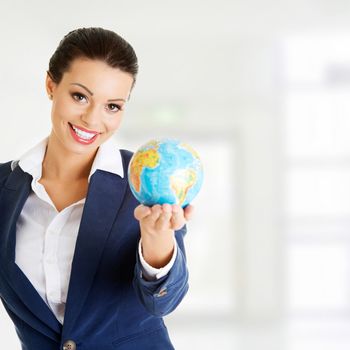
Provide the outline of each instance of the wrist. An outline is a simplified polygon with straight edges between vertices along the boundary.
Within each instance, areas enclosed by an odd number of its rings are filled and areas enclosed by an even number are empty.
[[[163,267],[169,263],[171,259],[174,252],[174,231],[156,238],[154,236],[142,235],[141,240],[141,245],[142,255],[145,261],[150,265],[155,268],[159,268]]]

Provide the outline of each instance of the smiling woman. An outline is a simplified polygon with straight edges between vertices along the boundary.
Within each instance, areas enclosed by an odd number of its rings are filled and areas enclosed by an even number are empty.
[[[188,290],[188,273],[184,246],[185,224],[194,209],[190,204],[184,210],[180,206],[167,204],[150,207],[139,205],[129,189],[127,178],[127,169],[132,152],[118,149],[112,137],[119,128],[136,79],[138,64],[136,55],[130,44],[114,32],[100,28],[80,28],[69,33],[63,38],[50,60],[46,80],[46,90],[52,103],[51,115],[52,127],[48,136],[18,159],[0,165],[0,299],[13,322],[24,350],[90,349],[94,348],[134,350],[174,349],[162,317],[173,311],[179,304]]]
[[[52,98],[52,130],[49,145],[49,150],[55,152],[59,142],[64,145],[71,157],[71,164],[67,164],[67,155],[63,155],[65,164],[71,169],[76,166],[75,158],[82,159],[82,154],[87,158],[92,158],[97,147],[113,135],[120,125],[126,102],[130,95],[134,79],[132,75],[117,68],[112,68],[102,61],[83,58],[77,58],[71,63],[70,68],[63,76],[59,84],[55,83],[48,73],[46,81],[46,88],[48,93]]]

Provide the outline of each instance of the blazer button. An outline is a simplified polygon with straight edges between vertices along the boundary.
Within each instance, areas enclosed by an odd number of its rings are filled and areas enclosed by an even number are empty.
[[[70,340],[66,341],[63,345],[63,350],[76,350],[76,343],[74,341]]]

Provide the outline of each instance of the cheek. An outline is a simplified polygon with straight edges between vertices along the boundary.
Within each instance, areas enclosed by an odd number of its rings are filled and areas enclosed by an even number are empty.
[[[73,105],[63,100],[57,100],[55,104],[53,105],[52,110],[52,117],[56,119],[67,120],[71,119],[71,117],[75,115],[79,115],[77,108]]]
[[[113,131],[119,128],[120,125],[122,120],[122,116],[117,116],[119,117],[114,117],[116,118],[112,121],[108,123],[107,122],[107,127],[109,131]]]

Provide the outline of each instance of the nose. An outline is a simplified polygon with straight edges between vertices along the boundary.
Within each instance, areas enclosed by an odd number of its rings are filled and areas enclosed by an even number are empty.
[[[95,130],[94,128],[97,128],[96,131],[98,130],[98,126],[100,125],[101,114],[98,109],[98,106],[96,106],[90,105],[84,112],[81,116],[81,120],[82,120],[84,124],[87,128]]]

